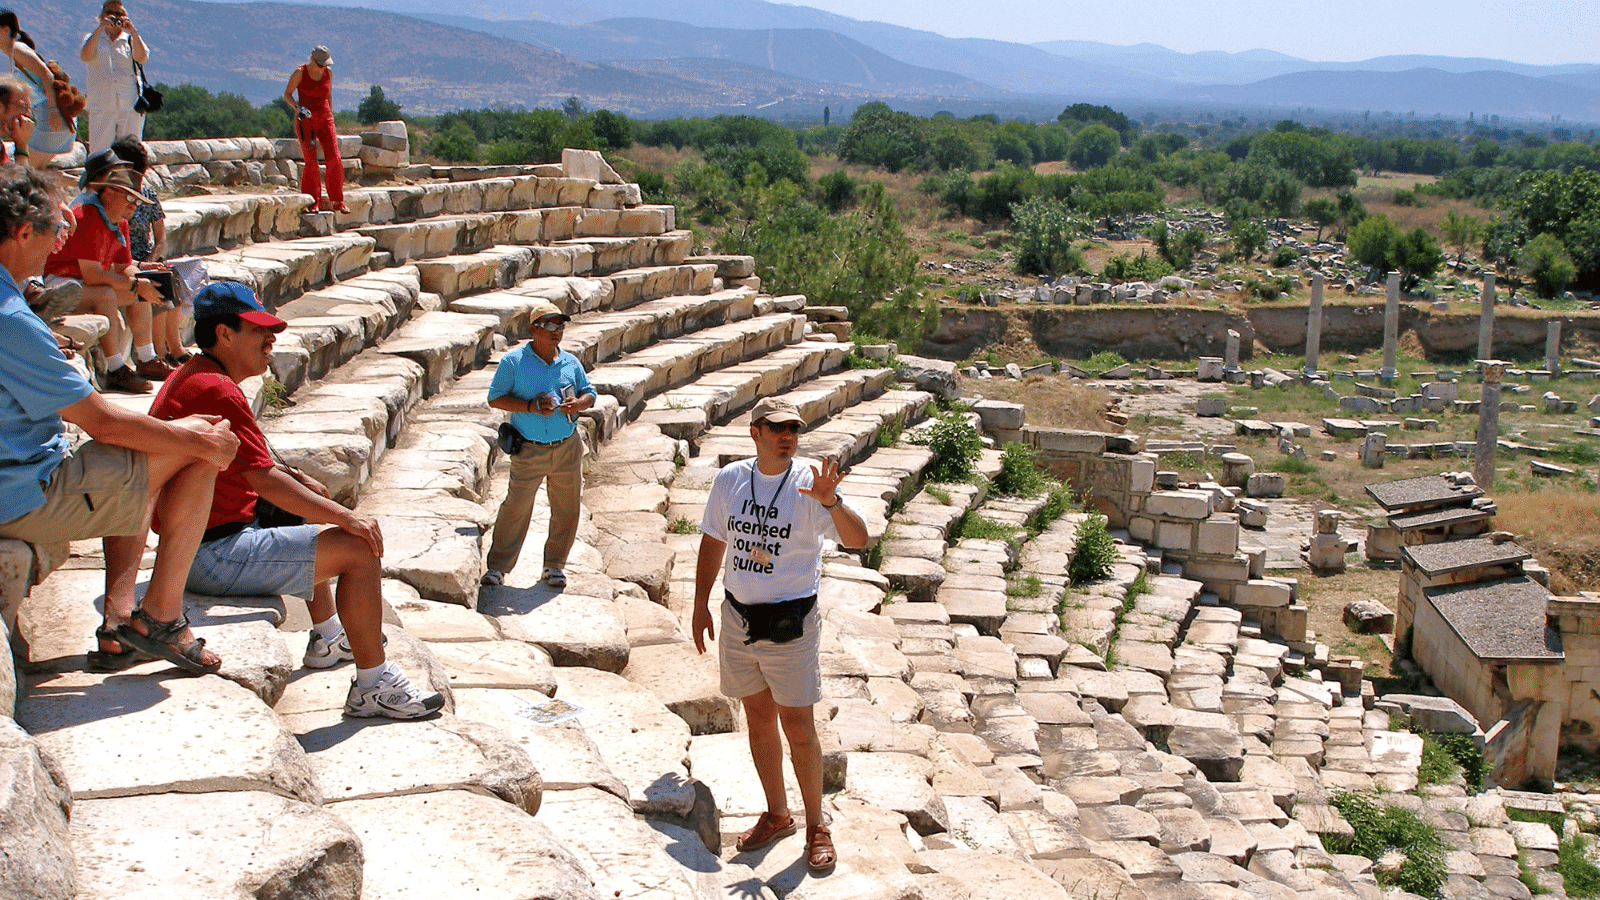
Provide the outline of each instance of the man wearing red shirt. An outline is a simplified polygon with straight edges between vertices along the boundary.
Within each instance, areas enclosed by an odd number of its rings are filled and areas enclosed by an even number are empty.
[[[46,285],[51,288],[74,280],[82,283],[82,300],[78,311],[105,316],[111,327],[99,342],[106,359],[106,389],[131,393],[146,393],[151,390],[150,379],[163,379],[172,369],[154,356],[151,303],[161,303],[161,294],[153,282],[137,278],[138,268],[131,259],[125,221],[142,199],[136,175],[130,167],[112,168],[101,181],[88,186],[96,191],[92,199],[73,209],[77,227],[63,247],[50,255],[45,265]],[[132,331],[135,354],[140,360],[136,371],[128,367],[121,351],[125,315],[127,328]]]
[[[386,661],[382,631],[382,536],[376,520],[357,514],[330,499],[321,485],[276,461],[238,383],[268,370],[275,338],[287,325],[260,306],[249,288],[236,282],[217,282],[202,289],[195,297],[195,340],[202,352],[169,376],[152,406],[150,416],[161,419],[199,414],[220,417],[231,425],[241,442],[233,463],[218,476],[205,532],[187,581],[189,591],[214,596],[293,594],[308,600],[314,624],[304,663],[322,669],[353,658],[357,670],[345,706],[346,715],[418,718],[437,712],[444,703],[440,693],[416,690],[396,663]],[[257,519],[258,497],[311,524],[265,527]]]

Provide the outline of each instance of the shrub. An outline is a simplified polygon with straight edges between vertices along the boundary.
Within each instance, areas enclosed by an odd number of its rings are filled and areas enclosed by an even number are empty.
[[[1417,732],[1423,739],[1423,753],[1418,777],[1421,784],[1442,784],[1453,780],[1458,772],[1462,774],[1471,792],[1476,793],[1482,789],[1486,768],[1484,757],[1477,749],[1471,736],[1459,734],[1443,734],[1427,732]],[[1559,834],[1560,828],[1559,822],[1555,827]]]
[[[1115,543],[1108,532],[1104,516],[1092,514],[1079,524],[1075,532],[1075,547],[1069,564],[1068,573],[1071,583],[1075,585],[1105,577],[1119,558]]]
[[[1574,279],[1577,273],[1576,266],[1567,250],[1555,236],[1547,232],[1542,233],[1525,244],[1518,255],[1517,261],[1522,270],[1533,279],[1536,293],[1541,297],[1552,298],[1561,294]]]
[[[1299,252],[1292,247],[1286,245],[1282,245],[1277,248],[1272,258],[1272,266],[1280,268],[1290,266],[1299,260],[1300,256]]]
[[[1083,361],[1082,368],[1092,373],[1104,372],[1127,364],[1127,360],[1114,351],[1102,351],[1097,352]]]
[[[1434,896],[1445,880],[1444,846],[1435,829],[1407,810],[1394,807],[1380,807],[1365,795],[1354,793],[1339,793],[1329,801],[1351,825],[1354,835],[1347,838],[1326,834],[1321,835],[1324,846],[1329,852],[1360,855],[1376,862],[1381,855],[1392,848],[1405,854],[1406,861],[1397,871],[1376,873],[1379,884],[1385,888],[1397,888],[1425,897]]]
[[[1075,508],[1070,488],[1066,485],[1051,482],[1050,491],[1043,505],[1028,521],[1025,526],[1031,538],[1036,537],[1045,528],[1068,510]]]
[[[1016,267],[1019,272],[1025,274],[1056,275],[1080,271],[1085,264],[1084,255],[1073,245],[1082,225],[1070,214],[1064,201],[1041,197],[1035,197],[1011,208],[1017,243]]]
[[[1560,843],[1556,871],[1563,877],[1566,895],[1575,898],[1589,898],[1600,896],[1600,869],[1589,859],[1588,850],[1589,840],[1580,834]]]
[[[1010,442],[1004,445],[1000,471],[993,480],[992,487],[996,494],[1002,496],[1029,497],[1036,496],[1045,490],[1048,480],[1036,467],[1037,453],[1031,445],[1020,442]]]
[[[975,473],[975,464],[982,450],[982,439],[978,431],[959,414],[942,414],[924,430],[922,440],[932,452],[933,458],[923,473],[926,479],[937,482],[960,482],[970,480]]]
[[[1303,458],[1285,455],[1273,460],[1263,467],[1269,471],[1286,474],[1303,475],[1310,474],[1316,471],[1316,466]]]
[[[1151,258],[1142,252],[1136,257],[1129,254],[1120,254],[1109,258],[1102,272],[1102,280],[1111,282],[1130,281],[1153,281],[1173,273],[1173,267],[1160,257]]]

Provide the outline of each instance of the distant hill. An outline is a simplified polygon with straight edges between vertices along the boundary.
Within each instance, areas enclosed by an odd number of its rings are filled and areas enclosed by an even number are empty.
[[[1494,114],[1538,119],[1554,116],[1589,122],[1600,121],[1600,90],[1564,83],[1553,78],[1536,78],[1505,72],[1448,73],[1437,69],[1418,69],[1402,72],[1332,71],[1298,72],[1244,85],[1213,85],[1173,90],[1172,97],[1193,101],[1237,104],[1246,103],[1287,108],[1343,109],[1460,116]]]
[[[291,72],[318,43],[334,48],[335,106],[352,109],[374,83],[411,112],[428,113],[498,104],[557,107],[567,96],[582,96],[589,104],[634,112],[703,98],[703,86],[571,58],[519,42],[385,12],[269,3],[227,5],[170,0],[137,0],[129,9],[153,53],[147,71],[150,79],[170,83],[196,82],[211,89],[239,92],[258,104],[280,95]],[[76,53],[100,8],[100,0],[37,0],[20,10],[23,23],[47,58],[59,60],[77,83],[86,72]]]
[[[920,95],[962,96],[1007,94],[1003,89],[947,72],[904,63],[838,33],[816,29],[746,29],[706,28],[655,19],[610,19],[578,26],[528,21],[490,21],[460,17],[426,16],[430,20],[500,35],[592,62],[679,59],[724,60],[827,84],[870,89],[885,96]],[[714,69],[701,66],[702,75],[710,76]]]
[[[811,116],[828,103],[841,115],[860,100],[885,99],[903,109],[1003,110],[1037,119],[1076,101],[1168,108],[1174,104],[1263,109],[1382,110],[1436,114],[1600,121],[1600,66],[1529,66],[1493,60],[1400,56],[1350,63],[1316,63],[1268,50],[1184,54],[1148,43],[1125,47],[1086,41],[1055,41],[1036,46],[995,40],[963,39],[761,0],[332,0],[234,4],[185,0],[134,0],[134,14],[155,50],[150,76],[171,83],[190,81],[243,94],[258,103],[278,95],[290,71],[319,42],[335,50],[335,103],[351,108],[373,83],[411,112],[420,114],[491,105],[553,106],[572,95],[591,105],[644,116],[760,111]],[[81,77],[76,50],[99,8],[95,0],[35,0],[20,15],[46,52]],[[390,12],[360,8],[366,2],[382,2]]]

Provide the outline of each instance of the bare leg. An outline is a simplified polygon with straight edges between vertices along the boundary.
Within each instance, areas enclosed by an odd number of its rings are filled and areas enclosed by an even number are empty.
[[[118,310],[117,296],[110,288],[103,286],[94,286],[84,285],[82,293],[82,298],[77,309],[78,313],[104,316],[109,321],[109,330],[99,340],[102,353],[108,357],[120,352],[124,326],[123,319]]]
[[[166,352],[176,357],[186,352],[181,333],[183,314],[180,309],[173,309],[164,318],[164,324]]]
[[[169,346],[169,335],[172,330],[170,324],[177,314],[175,310],[166,310],[152,315],[152,341],[156,357],[160,359],[170,354],[175,354],[176,350],[174,346]]]
[[[331,525],[319,534],[314,578],[321,589],[335,575],[339,579],[336,594],[337,610],[349,641],[358,668],[374,668],[385,661],[382,635],[381,562],[365,541]]]
[[[798,707],[776,706],[789,744],[792,764],[802,796],[808,828],[823,824],[822,795],[823,782],[821,749],[812,706]]]
[[[206,525],[205,517],[196,515],[195,510],[210,510],[217,469],[188,457],[165,456],[149,457],[150,497],[163,522],[163,532],[150,582],[142,606],[151,618],[164,622],[175,620],[183,611],[183,592],[187,577]],[[107,585],[129,576],[123,571],[111,572],[111,560],[108,555]],[[201,661],[212,665],[218,658],[208,649]],[[176,637],[180,642],[193,639],[188,629]],[[131,627],[146,633],[136,620]],[[136,579],[137,555],[132,560]],[[118,565],[125,567],[127,562],[119,559]]]
[[[337,611],[331,581],[325,581],[315,584],[312,598],[307,601],[308,612],[313,624],[321,624],[333,616]]]
[[[782,770],[782,744],[778,729],[778,714],[780,709],[773,699],[770,689],[742,699],[749,731],[748,738],[752,757],[765,797],[770,816],[781,821],[790,817]]]
[[[138,302],[133,302],[124,307],[124,315],[132,335],[132,346],[137,347],[152,343],[152,320],[151,309],[148,303]]]

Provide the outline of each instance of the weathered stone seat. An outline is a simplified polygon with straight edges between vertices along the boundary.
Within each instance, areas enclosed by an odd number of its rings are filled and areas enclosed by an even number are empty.
[[[356,234],[338,234],[329,236],[266,241],[215,253],[205,258],[211,279],[236,281],[249,285],[264,305],[271,309],[279,303],[294,299],[305,292],[366,271],[375,242],[370,238]]]

